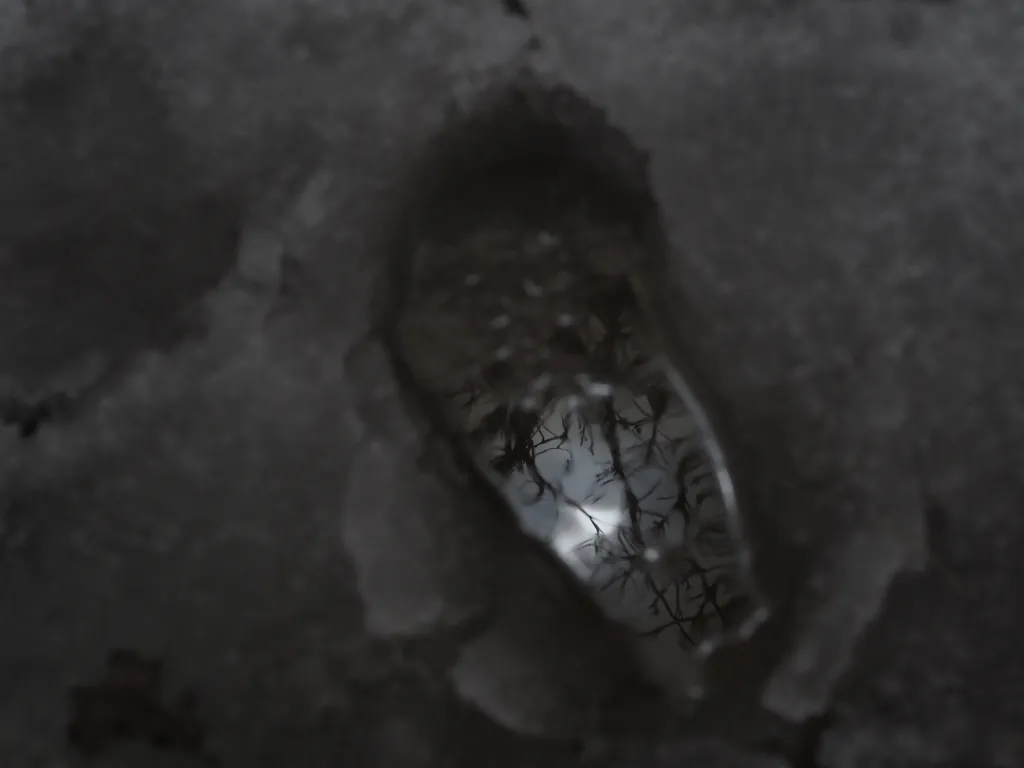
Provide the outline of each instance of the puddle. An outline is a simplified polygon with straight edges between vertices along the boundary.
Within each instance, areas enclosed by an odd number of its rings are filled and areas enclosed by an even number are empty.
[[[680,653],[680,664],[709,652],[722,637],[744,635],[764,616],[752,594],[733,483],[706,415],[650,322],[640,278],[658,239],[648,237],[658,219],[655,203],[629,173],[606,172],[600,165],[600,152],[632,152],[623,135],[605,126],[600,111],[558,92],[557,126],[550,121],[542,92],[492,104],[473,146],[487,148],[486,131],[499,131],[490,155],[459,160],[442,174],[444,182],[425,196],[402,255],[403,287],[389,333],[397,360],[449,430],[460,437],[482,471],[502,492],[527,532],[545,542],[588,588],[609,617],[632,628],[641,641],[656,644],[660,653]],[[573,119],[587,123],[586,130],[573,134]]]

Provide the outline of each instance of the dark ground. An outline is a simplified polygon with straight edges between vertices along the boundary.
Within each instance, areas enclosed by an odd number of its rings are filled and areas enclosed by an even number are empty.
[[[1024,647],[1020,644],[1024,533],[1024,265],[1024,6],[1014,0],[775,2],[525,0],[508,11],[498,0],[455,3],[225,0],[173,4],[2,0],[0,29],[0,396],[10,426],[0,433],[0,766],[104,766],[671,765],[808,767],[1024,765]],[[407,160],[450,112],[528,60],[595,103],[645,151],[672,252],[653,294],[732,440],[761,584],[777,611],[752,642],[715,660],[720,692],[696,712],[656,702],[633,685],[636,672],[613,634],[485,496],[431,443],[380,350],[364,344],[374,287],[387,283],[387,232]]]

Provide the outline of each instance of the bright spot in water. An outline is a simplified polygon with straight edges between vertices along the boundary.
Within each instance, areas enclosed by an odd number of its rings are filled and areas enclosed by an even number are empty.
[[[643,633],[660,631],[677,646],[693,647],[709,634],[677,620],[705,612],[713,624],[713,608],[703,605],[707,582],[692,577],[694,562],[712,580],[736,566],[735,543],[727,533],[720,535],[677,568],[668,555],[687,546],[687,516],[694,535],[725,514],[706,464],[691,467],[683,491],[691,511],[684,515],[679,509],[681,488],[677,476],[681,460],[691,455],[699,436],[692,419],[680,409],[666,413],[655,432],[650,422],[647,399],[621,391],[611,393],[616,412],[625,424],[616,429],[621,471],[615,469],[612,451],[594,401],[571,395],[549,407],[534,437],[536,474],[527,468],[516,469],[505,478],[502,490],[516,511],[525,531],[545,542],[580,579],[586,583],[607,614]],[[627,499],[631,497],[639,514],[640,541],[635,537]],[[677,587],[671,605],[660,605],[658,592]],[[502,440],[492,446],[496,456],[501,452]]]

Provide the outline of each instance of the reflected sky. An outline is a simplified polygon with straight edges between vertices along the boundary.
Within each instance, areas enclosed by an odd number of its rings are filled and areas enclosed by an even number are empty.
[[[719,589],[718,599],[727,599],[733,590],[737,551],[724,520],[724,511],[714,477],[701,452],[701,433],[678,399],[670,399],[666,411],[657,420],[648,397],[617,388],[609,399],[586,401],[576,396],[555,400],[540,415],[532,435],[534,461],[505,475],[500,484],[526,532],[546,542],[574,573],[589,585],[605,612],[642,633],[673,632],[683,647],[692,646],[722,621],[713,606],[707,605],[708,589]],[[486,448],[493,466],[508,448],[505,436],[492,437]],[[609,416],[615,420],[614,436],[609,433]]]

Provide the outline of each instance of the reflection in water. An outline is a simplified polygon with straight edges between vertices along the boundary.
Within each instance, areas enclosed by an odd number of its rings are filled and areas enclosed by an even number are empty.
[[[692,415],[672,389],[660,367],[652,364],[631,389],[621,385],[591,396],[575,394],[554,398],[533,410],[466,397],[456,398],[470,419],[475,448],[517,513],[525,531],[548,543],[568,567],[590,586],[595,598],[611,617],[627,624],[645,636],[671,635],[681,648],[691,648],[747,620],[753,607],[738,577],[740,552],[716,476],[703,450],[703,437]]]
[[[653,385],[640,397],[622,388],[606,399],[578,402],[569,397],[555,401],[529,419],[531,459],[517,464],[511,454],[518,439],[504,430],[489,441],[490,466],[499,469],[503,489],[528,532],[548,542],[567,565],[592,586],[596,597],[610,615],[645,632],[671,632],[687,647],[718,631],[737,594],[734,572],[737,555],[713,473],[701,453],[700,438],[689,414],[673,399],[660,415],[651,402],[660,403],[666,390],[664,385]]]
[[[536,226],[477,220],[475,225],[441,239],[424,240],[413,255],[405,304],[395,323],[393,342],[414,378],[433,397],[443,418],[466,437],[479,462],[511,502],[527,532],[545,541],[588,586],[606,613],[665,650],[704,648],[725,630],[735,630],[750,619],[755,603],[745,591],[731,486],[722,491],[723,468],[712,463],[703,419],[648,328],[631,277],[638,249],[629,228],[593,222],[608,220],[563,213],[558,220],[535,222]]]

